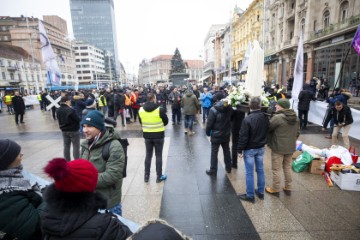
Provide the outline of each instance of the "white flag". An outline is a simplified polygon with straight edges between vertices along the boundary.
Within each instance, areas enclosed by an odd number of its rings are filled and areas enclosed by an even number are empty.
[[[54,53],[45,29],[41,20],[39,20],[39,35],[41,46],[43,61],[45,63],[47,72],[48,79],[47,80],[47,84],[55,86],[60,86],[61,84],[61,73],[56,60],[56,56]]]
[[[298,96],[303,87],[303,44],[302,33],[300,33],[299,41],[298,46],[296,57],[294,72],[294,79],[292,91],[292,98],[293,102],[298,100]]]
[[[248,47],[245,53],[244,57],[244,61],[242,65],[240,71],[239,69],[239,73],[246,71],[247,71],[247,70],[249,59],[253,49],[252,50],[251,42],[249,42],[248,45]]]

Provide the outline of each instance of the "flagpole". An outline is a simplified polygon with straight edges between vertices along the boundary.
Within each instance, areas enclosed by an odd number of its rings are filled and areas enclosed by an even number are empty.
[[[35,66],[34,59],[34,51],[32,41],[32,33],[30,32],[28,19],[26,16],[27,29],[29,33],[30,46],[31,50],[32,62],[32,67],[30,68],[33,72],[32,68],[36,69],[33,67]],[[37,76],[36,75],[35,77],[36,71],[34,75],[36,86],[37,95],[39,92],[39,88]]]
[[[349,48],[342,63],[339,75],[334,85],[334,89],[336,88],[339,81],[340,80],[339,86],[342,87],[341,84],[342,86],[342,81],[343,69],[345,62],[351,49],[351,47],[349,47]]]

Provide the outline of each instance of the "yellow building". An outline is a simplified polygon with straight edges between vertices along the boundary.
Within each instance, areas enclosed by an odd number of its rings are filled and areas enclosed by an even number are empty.
[[[232,30],[232,64],[233,68],[237,74],[241,76],[241,74],[239,71],[243,63],[245,53],[248,47],[248,43],[251,43],[255,40],[259,41],[261,47],[263,44],[263,0],[254,0],[245,11],[237,7],[235,7],[233,15]]]

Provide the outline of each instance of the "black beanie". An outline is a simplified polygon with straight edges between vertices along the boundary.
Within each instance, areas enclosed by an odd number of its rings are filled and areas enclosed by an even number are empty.
[[[21,149],[20,145],[13,141],[8,139],[4,139],[6,140],[0,140],[0,171],[3,170],[7,169],[9,165],[13,162],[20,153]]]

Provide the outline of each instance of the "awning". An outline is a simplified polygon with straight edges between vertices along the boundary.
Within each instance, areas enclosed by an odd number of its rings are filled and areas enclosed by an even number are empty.
[[[208,76],[203,77],[197,81],[199,81],[202,82],[212,76],[213,75],[206,75]]]

